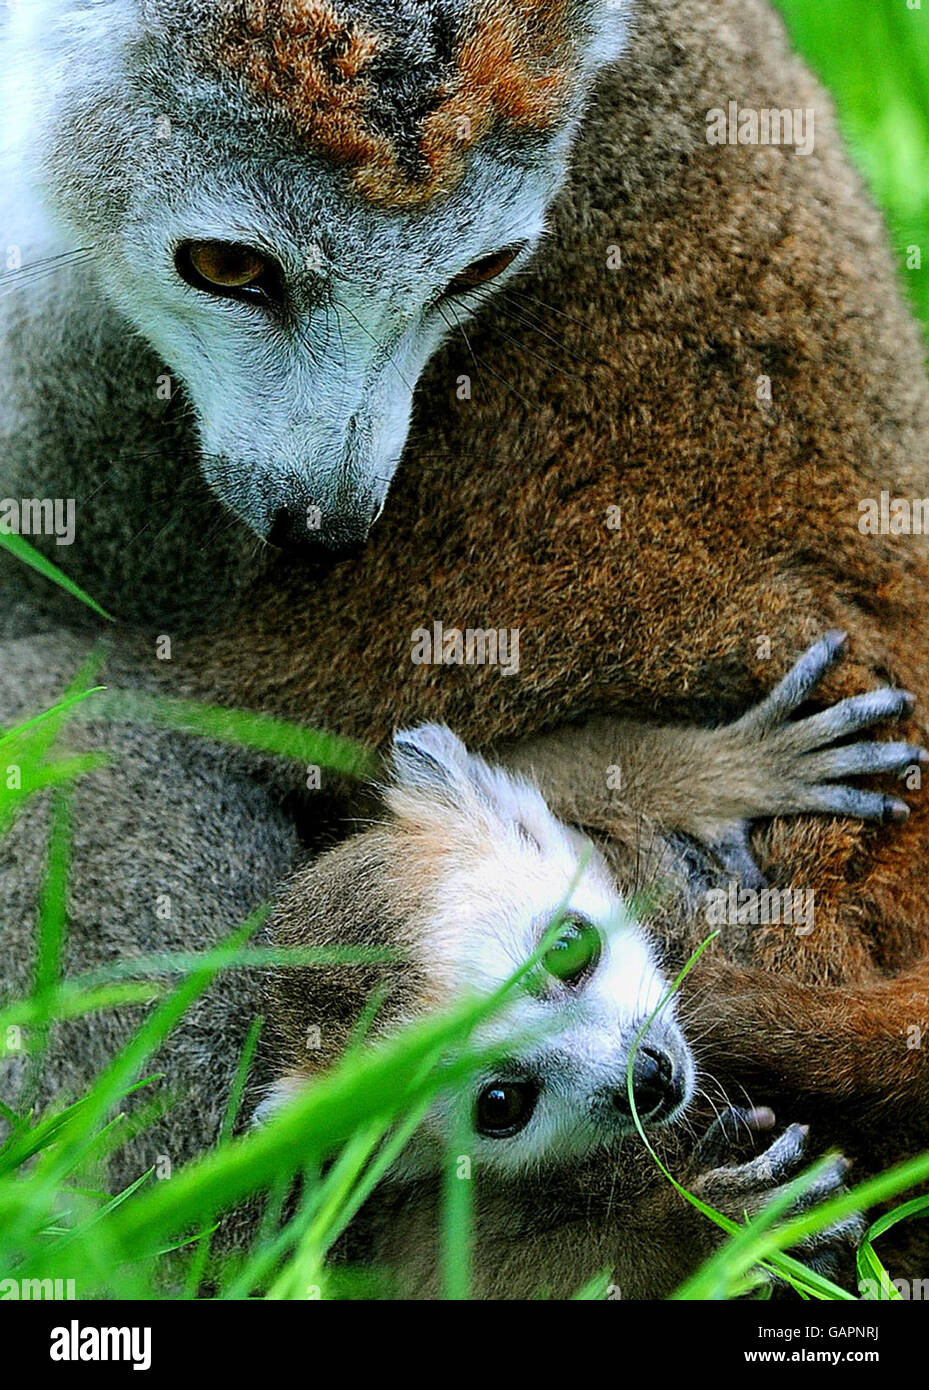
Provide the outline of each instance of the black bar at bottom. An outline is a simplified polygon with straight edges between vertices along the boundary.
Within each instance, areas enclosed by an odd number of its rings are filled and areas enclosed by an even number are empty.
[[[53,1382],[87,1374],[145,1376],[160,1383],[178,1373],[230,1374],[238,1382],[252,1373],[280,1380],[349,1370],[354,1380],[367,1359],[377,1372],[401,1376],[424,1369],[423,1354],[431,1346],[429,1379],[441,1384],[457,1372],[481,1377],[480,1364],[488,1353],[494,1381],[500,1382],[501,1362],[511,1356],[524,1377],[529,1359],[561,1349],[579,1372],[596,1346],[598,1375],[625,1376],[631,1350],[641,1371],[649,1365],[665,1377],[669,1370],[750,1371],[756,1366],[843,1369],[860,1365],[880,1373],[910,1370],[925,1347],[928,1320],[922,1307],[900,1302],[609,1303],[598,1307],[550,1303],[445,1305],[308,1301],[304,1303],[0,1302],[0,1345],[14,1350],[19,1376],[37,1371]],[[578,1332],[596,1339],[582,1353]],[[449,1335],[437,1344],[436,1335],[447,1326]]]

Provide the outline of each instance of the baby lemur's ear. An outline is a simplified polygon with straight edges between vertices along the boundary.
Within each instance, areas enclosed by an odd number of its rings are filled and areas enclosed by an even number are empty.
[[[537,826],[536,839],[544,838],[543,826],[549,827],[553,823],[551,814],[536,788],[469,751],[461,740],[444,725],[425,724],[396,733],[393,740],[392,781],[388,790],[400,795],[400,802],[393,798],[394,809],[401,807],[406,816],[415,815],[411,804],[429,805],[438,801],[485,822],[488,815],[497,823]]]
[[[392,750],[392,771],[394,785],[404,789],[448,799],[458,797],[468,784],[470,756],[463,742],[444,725],[424,724],[411,729],[399,731],[394,736]]]
[[[446,725],[424,724],[411,729],[397,732],[393,739],[392,783],[393,789],[433,800],[440,800],[459,809],[474,809],[478,803],[500,815],[507,815],[516,787],[502,770],[489,765],[478,755],[470,753],[466,746]]]

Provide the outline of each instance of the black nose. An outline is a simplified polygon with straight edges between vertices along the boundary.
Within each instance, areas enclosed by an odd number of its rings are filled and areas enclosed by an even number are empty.
[[[671,1113],[682,1099],[683,1089],[671,1058],[664,1052],[648,1046],[640,1046],[635,1058],[632,1087],[636,1109],[641,1119],[655,1119]],[[631,1118],[631,1110],[626,1085],[613,1093],[613,1104],[617,1110]]]
[[[282,507],[275,513],[268,536],[268,542],[303,562],[328,561],[355,553],[365,544],[373,519],[373,513],[350,515],[339,515],[327,518],[320,508],[307,504],[300,503]]]

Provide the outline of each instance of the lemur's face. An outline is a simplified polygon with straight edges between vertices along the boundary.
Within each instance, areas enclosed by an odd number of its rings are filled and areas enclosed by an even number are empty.
[[[483,1162],[505,1172],[535,1163],[577,1158],[634,1130],[627,1071],[632,1059],[632,1092],[639,1121],[646,1127],[670,1123],[681,1115],[694,1090],[694,1064],[677,1022],[663,1014],[640,1033],[667,991],[641,932],[625,915],[621,904],[613,903],[611,919],[595,921],[573,910],[563,921],[560,936],[529,983],[523,996],[494,1025],[483,1030],[480,1041],[500,1041],[505,1032],[517,1041],[509,1057],[475,1080],[469,1100],[477,1154]]]
[[[406,442],[417,380],[442,340],[523,267],[538,242],[563,163],[556,144],[531,166],[483,155],[471,165],[469,181],[432,209],[385,211],[365,207],[349,189],[345,176],[303,159],[250,168],[232,154],[217,171],[205,152],[196,181],[113,248],[110,289],[183,383],[196,419],[204,476],[221,500],[260,536],[291,551],[348,550],[362,542],[382,509]],[[462,338],[461,373],[475,371]],[[458,379],[453,373],[447,387],[452,397]]]
[[[406,775],[416,775],[410,747],[451,771],[448,799],[459,798],[461,824],[441,832],[451,848],[427,867],[437,886],[419,966],[429,972],[435,996],[453,998],[461,992],[492,994],[537,950],[564,909],[557,937],[506,1006],[476,1032],[476,1045],[501,1049],[502,1060],[475,1077],[467,1091],[440,1098],[405,1160],[410,1172],[427,1165],[441,1144],[458,1132],[462,1107],[467,1108],[475,1160],[502,1173],[583,1156],[635,1130],[627,1076],[631,1058],[634,1106],[644,1127],[666,1124],[679,1117],[694,1094],[695,1068],[690,1050],[668,1004],[649,1025],[648,1021],[668,992],[645,930],[631,917],[604,862],[582,839],[555,819],[537,792],[466,754],[448,734],[429,728],[412,733],[405,755]]]
[[[625,0],[263,0],[106,0],[89,19],[84,11],[65,35],[61,106],[51,137],[49,166],[59,208],[93,245],[103,285],[185,386],[200,439],[203,471],[219,498],[258,534],[298,550],[347,548],[363,539],[382,507],[406,441],[416,380],[441,341],[524,265],[543,232],[547,210],[566,175],[570,145],[597,70],[622,51]],[[452,369],[448,399],[473,367],[463,339],[460,372]]]
[[[476,1046],[504,1047],[503,1059],[476,1077],[466,1095],[448,1097],[437,1105],[431,1121],[450,1134],[457,1104],[469,1107],[475,1158],[499,1171],[515,1171],[530,1165],[580,1157],[633,1131],[634,1123],[628,1091],[628,1068],[636,1042],[631,1086],[639,1119],[645,1127],[669,1123],[679,1117],[694,1092],[694,1064],[684,1036],[667,1008],[642,1032],[668,991],[645,934],[614,890],[604,866],[594,857],[570,895],[557,938],[506,1007],[475,1034]],[[540,827],[537,821],[532,831],[503,833],[465,873],[453,873],[444,887],[467,917],[460,958],[446,961],[460,989],[488,993],[503,984],[549,933],[582,855],[582,846],[556,826]],[[438,940],[446,928],[441,918],[435,923]]]

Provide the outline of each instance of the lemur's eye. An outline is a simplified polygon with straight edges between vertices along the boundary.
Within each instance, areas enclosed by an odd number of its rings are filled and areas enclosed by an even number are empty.
[[[479,1133],[487,1137],[496,1138],[510,1137],[521,1131],[532,1117],[538,1098],[538,1088],[530,1082],[505,1082],[492,1082],[484,1088],[478,1097],[475,1112],[475,1126]]]
[[[475,261],[452,279],[446,289],[446,295],[453,296],[461,295],[480,287],[492,281],[502,274],[513,262],[523,249],[523,244],[515,244],[507,247]]]
[[[271,302],[280,298],[280,271],[275,263],[254,249],[241,244],[216,241],[193,241],[184,243],[176,250],[175,263],[179,274],[193,287],[211,294],[253,302]]]
[[[602,946],[600,933],[592,923],[579,916],[566,917],[560,936],[542,958],[544,968],[563,983],[569,985],[576,985],[593,972],[599,962]]]

